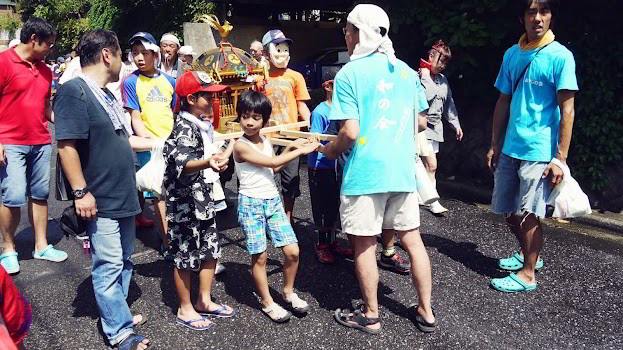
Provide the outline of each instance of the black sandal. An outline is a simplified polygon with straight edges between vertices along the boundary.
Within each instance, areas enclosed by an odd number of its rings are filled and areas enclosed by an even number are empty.
[[[435,331],[438,325],[438,321],[435,314],[434,309],[433,312],[433,316],[435,317],[435,321],[432,323],[427,322],[419,313],[417,310],[417,306],[415,306],[415,311],[416,315],[415,319],[416,323],[416,327],[422,332],[427,333],[431,333]]]
[[[137,350],[139,345],[146,339],[146,337],[136,334],[131,334],[127,337],[116,346],[120,350]],[[148,342],[147,344],[146,344],[149,349],[150,345]]]
[[[348,309],[336,309],[334,313],[334,317],[337,322],[347,327],[352,328],[371,334],[379,334],[382,330],[382,328],[376,329],[372,329],[366,326],[377,324],[380,323],[380,318],[372,318],[366,317],[362,309],[364,308],[352,311],[352,312]]]

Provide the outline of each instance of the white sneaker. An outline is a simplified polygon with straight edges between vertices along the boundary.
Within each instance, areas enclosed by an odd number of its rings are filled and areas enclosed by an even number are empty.
[[[440,201],[434,201],[430,206],[430,211],[435,215],[442,215],[447,212],[448,212],[448,209],[442,206],[439,202]]]
[[[301,313],[305,313],[309,311],[310,310],[310,306],[307,302],[303,300],[295,293],[292,293],[284,297],[285,301],[288,302],[295,311]]]
[[[219,263],[218,262],[215,268],[215,275],[218,275],[224,272],[225,272],[226,268],[223,264]]]

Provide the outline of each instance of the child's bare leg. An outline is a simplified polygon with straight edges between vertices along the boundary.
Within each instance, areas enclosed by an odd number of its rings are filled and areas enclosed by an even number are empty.
[[[199,272],[199,293],[197,301],[194,307],[198,310],[211,310],[216,309],[219,305],[214,304],[211,299],[211,293],[213,282],[214,273],[217,261],[214,259],[213,259],[203,262],[201,268]]]
[[[169,245],[167,233],[168,226],[166,220],[166,202],[163,200],[154,199],[154,207],[157,220],[160,228],[160,232],[163,244],[166,249]]]
[[[282,248],[284,256],[284,260],[283,271],[284,279],[283,292],[284,296],[287,296],[294,292],[294,285],[298,269],[299,261],[299,247],[297,243],[287,245]]]
[[[190,271],[186,270],[180,270],[176,268],[173,271],[174,281],[179,300],[180,300],[180,306],[177,312],[177,317],[185,321],[194,320],[200,320],[191,324],[197,327],[207,327],[212,321],[202,319],[202,316],[197,313],[192,304],[190,298],[190,290],[191,286],[190,275]]]
[[[261,299],[260,303],[261,303],[263,307],[267,307],[273,303],[273,300],[270,294],[269,290],[267,274],[266,269],[267,259],[267,255],[266,250],[265,252],[257,254],[252,255],[252,275],[256,289],[258,294]]]

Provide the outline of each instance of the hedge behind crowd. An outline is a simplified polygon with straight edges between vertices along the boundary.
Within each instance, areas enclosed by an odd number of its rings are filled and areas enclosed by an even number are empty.
[[[516,0],[415,0],[385,0],[395,27],[392,34],[398,51],[413,64],[417,63],[416,59],[424,53],[421,43],[429,44],[438,38],[446,40],[452,48],[453,59],[447,72],[467,137],[460,146],[450,142],[441,156],[440,170],[448,175],[459,175],[480,182],[491,182],[483,165],[483,157],[490,142],[491,119],[497,93],[493,86],[504,51],[518,40],[522,27],[510,5]],[[576,97],[576,117],[569,161],[573,174],[580,182],[583,188],[592,192],[592,198],[608,208],[620,210],[623,205],[623,168],[620,164],[623,152],[623,39],[623,2],[614,0],[577,1],[573,0],[560,0],[561,8],[553,30],[557,40],[569,48],[575,56],[580,93]]]

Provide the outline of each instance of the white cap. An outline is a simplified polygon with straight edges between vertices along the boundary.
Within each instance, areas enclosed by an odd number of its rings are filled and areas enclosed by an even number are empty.
[[[192,46],[188,45],[183,45],[185,46],[181,46],[178,51],[178,55],[196,55],[196,54],[193,50]]]
[[[166,41],[175,43],[178,47],[178,49],[181,45],[179,39],[174,35],[170,33],[165,33],[161,38],[160,43],[164,42]]]
[[[11,48],[16,46],[21,43],[20,39],[16,38],[14,39],[12,39],[9,43],[8,47]]]

